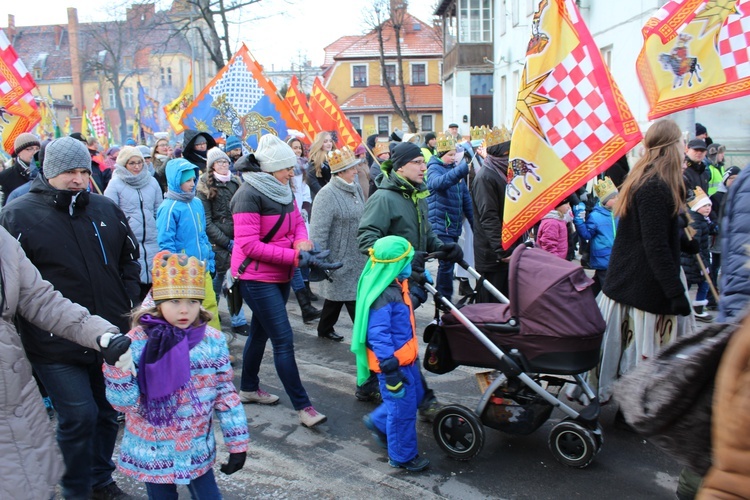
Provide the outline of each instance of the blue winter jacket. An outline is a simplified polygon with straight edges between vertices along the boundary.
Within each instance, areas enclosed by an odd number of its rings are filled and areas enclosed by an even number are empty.
[[[610,255],[612,250],[616,233],[616,228],[620,218],[615,217],[613,212],[604,207],[600,204],[597,204],[584,221],[577,217],[574,220],[575,227],[579,235],[590,242],[590,252],[589,263],[592,268],[598,270],[606,270],[609,266]]]
[[[465,180],[469,171],[468,164],[463,160],[457,165],[445,165],[438,156],[434,156],[429,159],[426,175],[426,183],[430,192],[428,199],[429,220],[434,233],[439,236],[448,236],[456,239],[461,235],[463,218],[466,217],[473,228],[473,208],[467,184]]]
[[[719,302],[719,314],[716,319],[717,322],[739,322],[742,318],[742,313],[750,301],[750,251],[750,166],[745,166],[729,189],[724,207],[724,216],[721,223],[722,248],[721,269],[721,298]]]
[[[160,250],[167,250],[173,253],[184,253],[206,262],[206,269],[211,272],[215,270],[214,254],[206,232],[205,212],[201,200],[194,196],[189,203],[168,198],[170,192],[181,193],[180,180],[183,172],[187,170],[194,170],[197,184],[199,172],[198,168],[186,160],[180,158],[168,161],[165,171],[169,191],[157,211],[158,246]],[[192,193],[196,192],[195,186]]]

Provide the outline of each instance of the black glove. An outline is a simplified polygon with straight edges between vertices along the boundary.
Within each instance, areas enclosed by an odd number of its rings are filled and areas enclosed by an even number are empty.
[[[411,264],[412,270],[413,273],[422,274],[425,269],[425,260],[428,254],[427,252],[423,251],[415,251]]]
[[[312,251],[313,252],[303,251],[299,251],[299,258],[298,267],[302,267],[317,268],[323,270],[333,270],[341,268],[344,264],[341,262],[327,262],[324,260],[330,253],[329,249],[320,252]]]
[[[439,250],[444,253],[444,259],[450,262],[457,263],[463,260],[463,252],[460,246],[456,243],[445,243]]]
[[[681,237],[681,250],[686,253],[690,255],[694,255],[700,253],[700,245],[698,241],[694,238],[690,239],[685,235]]]
[[[244,464],[246,460],[246,452],[242,452],[240,453],[230,453],[229,458],[227,463],[222,464],[220,468],[221,472],[227,475],[230,475],[243,468]]]
[[[120,333],[112,336],[109,340],[109,342],[106,347],[101,344],[102,336],[97,337],[97,342],[99,345],[104,359],[107,364],[114,366],[127,351],[130,347],[131,342],[130,338]]]
[[[692,309],[690,304],[687,298],[684,294],[678,296],[670,299],[669,307],[670,311],[676,314],[683,316],[687,316],[692,313]]]

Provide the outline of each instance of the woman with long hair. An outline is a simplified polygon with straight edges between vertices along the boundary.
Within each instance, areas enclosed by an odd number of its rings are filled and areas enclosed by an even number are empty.
[[[310,189],[313,202],[318,192],[324,186],[331,180],[331,172],[327,158],[328,153],[332,150],[334,145],[332,137],[329,132],[319,132],[316,136],[310,148],[306,177],[307,183]]]
[[[689,316],[692,311],[680,265],[680,250],[690,251],[695,244],[683,236],[685,190],[681,173],[684,145],[680,129],[674,121],[664,119],[656,122],[649,128],[644,139],[645,154],[630,172],[622,187],[614,212],[620,219],[611,255],[608,276],[598,300],[599,306],[607,325],[603,342],[600,366],[596,372],[601,401],[606,401],[611,397],[613,380],[633,369],[640,361],[651,357],[661,348],[670,343],[687,328],[692,329],[692,322],[678,316]]]
[[[158,182],[162,190],[162,193],[166,193],[168,189],[165,171],[166,165],[169,160],[173,158],[168,140],[163,138],[156,141],[152,151],[152,160],[154,171],[154,176]]]

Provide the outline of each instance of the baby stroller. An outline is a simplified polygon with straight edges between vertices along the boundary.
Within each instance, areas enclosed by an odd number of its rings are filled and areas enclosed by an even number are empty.
[[[465,262],[459,264],[500,300],[501,304],[471,304],[458,309],[428,282],[425,286],[446,313],[437,324],[428,325],[424,339],[429,342],[424,361],[425,370],[443,374],[460,365],[493,369],[494,380],[484,378],[488,385],[474,411],[462,405],[448,405],[440,410],[433,423],[433,433],[440,447],[450,456],[459,460],[468,460],[480,453],[484,439],[483,425],[511,434],[526,435],[538,429],[550,416],[554,408],[559,408],[567,417],[552,428],[547,442],[553,455],[563,465],[580,468],[589,465],[602,446],[603,436],[598,421],[600,406],[596,395],[584,380],[582,374],[597,366],[605,324],[589,287],[593,283],[581,267],[542,250],[521,245],[513,252],[510,262],[510,301]],[[581,390],[583,403],[588,403],[580,413],[557,398],[565,383],[575,383]]]

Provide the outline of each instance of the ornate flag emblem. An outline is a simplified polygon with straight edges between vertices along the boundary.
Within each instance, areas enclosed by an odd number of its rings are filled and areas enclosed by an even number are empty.
[[[324,86],[320,78],[316,78],[310,97],[310,109],[313,116],[316,119],[322,130],[334,132],[337,136],[337,145],[342,148],[345,144],[353,150],[362,142],[361,138],[339,106],[335,98]]]
[[[192,72],[188,77],[185,85],[182,91],[178,97],[163,107],[167,120],[175,133],[176,135],[181,133],[185,130],[180,121],[184,110],[187,109],[192,102],[194,97],[194,93],[192,79]]]
[[[159,130],[158,120],[159,102],[148,96],[145,90],[138,81],[138,94],[140,117],[140,125],[144,133],[151,134]]]

